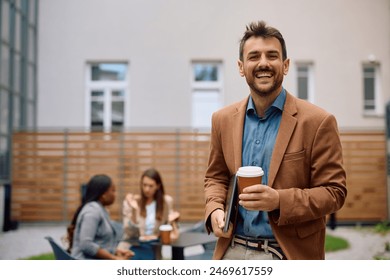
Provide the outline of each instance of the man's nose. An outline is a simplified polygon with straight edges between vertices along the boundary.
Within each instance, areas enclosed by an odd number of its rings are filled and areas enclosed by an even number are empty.
[[[259,67],[265,67],[269,66],[269,62],[266,56],[267,55],[261,55],[259,59],[258,66]]]

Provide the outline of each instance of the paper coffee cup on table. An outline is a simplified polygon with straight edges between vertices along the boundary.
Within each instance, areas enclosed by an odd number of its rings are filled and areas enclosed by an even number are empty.
[[[239,168],[236,174],[237,176],[239,193],[242,194],[243,190],[245,187],[257,184],[261,184],[262,180],[262,176],[264,175],[264,172],[261,167],[253,166],[244,166]]]
[[[159,227],[160,233],[161,243],[165,245],[167,245],[171,243],[170,236],[170,234],[173,229],[173,227],[169,224],[164,224]]]

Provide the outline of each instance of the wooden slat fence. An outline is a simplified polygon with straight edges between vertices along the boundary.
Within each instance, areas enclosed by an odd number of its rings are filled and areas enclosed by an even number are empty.
[[[21,221],[65,221],[70,219],[80,202],[80,186],[87,181],[93,174],[104,173],[112,177],[117,186],[117,196],[116,203],[110,207],[112,217],[119,221],[121,216],[121,203],[126,193],[131,192],[136,193],[140,192],[139,183],[142,172],[149,167],[155,167],[161,172],[166,192],[175,198],[175,208],[181,212],[181,220],[186,221],[196,221],[202,219],[204,210],[203,177],[207,163],[209,146],[209,133],[189,132],[171,132],[163,133],[149,132],[109,133],[80,133],[76,132],[46,133],[21,133],[14,133],[13,144],[12,215],[13,219]]]
[[[389,219],[388,212],[388,203],[387,170],[386,163],[387,159],[386,154],[386,139],[383,131],[375,132],[345,132],[341,133],[341,139],[343,147],[344,164],[347,175],[347,182],[348,194],[346,202],[344,206],[337,215],[338,219],[350,221],[383,221]]]
[[[126,192],[139,192],[139,182],[142,171],[150,167],[156,167],[162,174],[166,192],[174,197],[176,209],[181,212],[181,220],[190,222],[203,219],[204,208],[203,179],[207,164],[209,148],[209,133],[176,130],[172,132],[127,132],[119,133],[47,132],[19,132],[14,134],[13,139],[12,219],[22,222],[56,222],[69,221],[80,202],[80,186],[94,174],[105,173],[112,177],[117,187],[117,196],[116,203],[110,207],[111,215],[114,219],[120,221],[121,217],[121,204]],[[383,132],[343,132],[341,136],[343,144],[349,194],[345,206],[337,215],[338,220],[346,220],[359,221],[388,219],[387,212],[386,158],[385,137]]]

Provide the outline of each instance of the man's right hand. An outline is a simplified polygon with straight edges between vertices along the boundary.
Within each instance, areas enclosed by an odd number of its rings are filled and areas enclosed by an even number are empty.
[[[225,226],[224,215],[224,211],[220,209],[216,209],[216,210],[212,212],[211,217],[211,225],[214,233],[216,237],[222,237],[227,238],[231,237],[233,228],[233,224],[231,222],[230,224],[227,232],[223,232],[224,224]]]

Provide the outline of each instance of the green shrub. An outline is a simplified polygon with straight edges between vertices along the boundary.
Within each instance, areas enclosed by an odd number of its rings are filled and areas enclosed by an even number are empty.
[[[375,231],[376,232],[382,234],[388,234],[386,233],[390,232],[390,223],[386,221],[384,221],[382,222],[377,224],[374,229]]]

